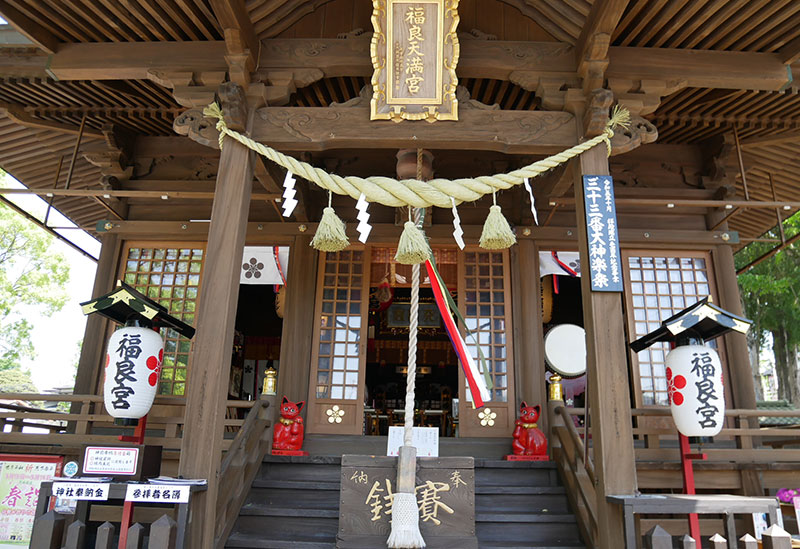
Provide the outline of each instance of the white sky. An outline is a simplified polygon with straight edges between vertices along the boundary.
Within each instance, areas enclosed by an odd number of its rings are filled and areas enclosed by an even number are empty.
[[[69,299],[62,311],[48,317],[33,308],[22,308],[16,312],[27,316],[34,326],[33,341],[37,355],[35,359],[23,361],[23,368],[30,371],[35,385],[40,391],[55,387],[72,386],[78,357],[78,342],[83,339],[86,320],[80,309],[79,303],[90,299],[97,265],[61,240],[55,240],[52,248],[66,257],[70,267],[70,280],[67,288]],[[47,201],[32,195],[6,195],[9,199],[42,221],[47,207]],[[57,230],[95,257],[99,257],[100,243],[83,231],[76,229]],[[47,224],[53,227],[75,227],[75,225],[53,208]],[[24,187],[8,174],[0,179],[2,186],[14,188]]]

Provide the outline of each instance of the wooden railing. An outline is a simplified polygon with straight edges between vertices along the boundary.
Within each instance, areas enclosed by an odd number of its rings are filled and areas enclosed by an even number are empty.
[[[726,411],[727,424],[711,444],[702,445],[702,452],[707,455],[707,460],[694,462],[697,489],[712,489],[720,492],[762,495],[760,489],[776,489],[795,484],[800,470],[800,426],[759,427],[759,418],[770,417],[796,418],[800,423],[800,411],[731,409]],[[669,409],[665,408],[633,409],[635,446],[638,486],[643,491],[679,490],[682,486],[680,474],[680,455],[677,442],[677,433],[671,422]],[[758,479],[754,486],[749,480]]]
[[[597,527],[596,479],[593,465],[587,457],[586,449],[580,435],[577,431],[569,409],[565,407],[563,401],[554,400],[549,402],[550,447],[552,458],[558,466],[580,529],[587,546],[595,546]]]
[[[253,406],[222,462],[220,472],[219,490],[216,505],[216,526],[214,547],[220,549],[224,546],[263,459],[271,444],[272,438],[272,426],[277,413],[274,396],[268,397],[262,396]]]
[[[96,395],[71,395],[0,393],[0,444],[22,444],[56,446],[77,448],[87,444],[112,444],[117,442],[120,435],[132,434],[133,428],[114,425],[112,417],[105,412],[102,396]],[[185,422],[184,414],[186,398],[173,396],[157,396],[148,418],[145,444],[159,445],[166,451],[180,450],[182,433]],[[29,406],[21,406],[18,402],[61,402],[70,404],[70,410],[79,410],[75,413],[61,412]],[[226,402],[226,409],[231,412],[241,408],[251,408],[254,402],[232,400]],[[226,432],[238,431],[245,421],[234,417],[224,420]],[[230,434],[223,444],[223,448],[227,450],[234,435]],[[31,432],[35,429],[47,429],[49,433]],[[226,412],[226,416],[236,414]]]

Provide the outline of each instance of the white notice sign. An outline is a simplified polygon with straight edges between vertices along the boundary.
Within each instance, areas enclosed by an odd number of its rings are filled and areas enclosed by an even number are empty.
[[[139,502],[178,503],[188,503],[191,487],[187,485],[164,485],[142,484],[128,484],[125,499],[126,501]]]
[[[60,482],[53,482],[52,493],[56,497],[74,500],[100,500],[104,501],[108,499],[110,487],[110,483],[78,482]]]
[[[89,474],[135,475],[139,451],[139,448],[103,447],[87,447],[85,451],[83,466],[83,474]]]
[[[438,457],[439,445],[439,429],[435,427],[412,427],[412,444],[417,448],[417,457]],[[387,456],[398,456],[399,447],[403,445],[403,434],[404,428],[399,426],[389,427],[389,431],[387,445]]]

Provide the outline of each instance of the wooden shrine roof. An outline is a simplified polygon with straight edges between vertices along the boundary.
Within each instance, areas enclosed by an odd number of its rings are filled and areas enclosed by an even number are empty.
[[[625,47],[770,53],[793,65],[795,82],[782,92],[687,86],[663,98],[656,111],[645,116],[658,127],[660,144],[701,144],[718,137],[731,137],[734,124],[739,130],[750,198],[772,201],[771,175],[777,200],[798,200],[800,183],[795,175],[800,167],[800,2],[794,0],[672,0],[460,0],[460,31],[480,40],[560,42],[581,48],[584,29],[593,26],[598,9],[618,10],[619,20],[610,37],[612,47]],[[28,40],[0,26],[0,56],[6,52],[17,56],[12,73],[0,75],[0,131],[0,165],[32,189],[54,187],[58,157],[65,157],[58,184],[63,185],[78,126],[86,113],[86,131],[82,149],[109,140],[108,128],[128,136],[173,137],[172,120],[185,108],[177,103],[170,89],[143,76],[96,80],[54,80],[48,56],[65,44],[100,42],[202,42],[223,47],[224,32],[214,10],[228,0],[0,0],[0,14],[18,27]],[[371,2],[367,0],[242,0],[257,39],[332,39],[371,31]],[[473,99],[508,110],[536,110],[543,107],[533,85],[487,77],[469,77],[460,80]],[[291,93],[289,106],[326,106],[356,98],[369,79],[364,72],[326,77]],[[97,220],[109,218],[109,210],[94,198],[56,198],[53,204],[82,226],[92,227]],[[730,219],[730,227],[748,238],[756,238],[775,224],[775,212],[763,209],[747,209]],[[79,155],[72,188],[98,188],[101,171]],[[737,184],[736,198],[744,195],[736,164],[730,164],[728,174]],[[203,70],[220,71],[216,66]]]

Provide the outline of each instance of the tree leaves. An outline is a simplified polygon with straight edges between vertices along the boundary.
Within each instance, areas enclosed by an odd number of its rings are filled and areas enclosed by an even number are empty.
[[[27,318],[33,314],[51,314],[63,308],[69,298],[65,287],[69,279],[69,266],[65,257],[52,249],[53,238],[8,208],[0,208],[0,371],[19,367],[22,357],[34,357],[34,351],[31,339],[32,324]]]

